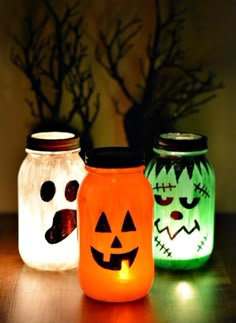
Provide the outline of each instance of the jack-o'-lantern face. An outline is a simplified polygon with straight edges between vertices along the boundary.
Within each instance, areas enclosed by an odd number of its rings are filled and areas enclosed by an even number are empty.
[[[46,241],[51,244],[55,244],[60,242],[69,236],[77,226],[76,219],[76,209],[65,208],[56,211],[53,217],[52,226],[46,231],[45,236]],[[41,186],[40,191],[40,197],[44,203],[50,203],[53,199],[57,192],[56,184],[52,181],[49,180],[44,182]],[[74,202],[76,200],[77,192],[79,187],[79,183],[75,180],[72,180],[67,183],[65,187],[64,193],[64,197],[66,201],[70,202]]]
[[[107,251],[99,250],[93,246],[91,246],[91,250],[92,256],[97,265],[105,269],[112,270],[121,270],[123,260],[127,262],[128,267],[131,267],[136,257],[139,248],[137,247],[130,250],[125,250],[125,247],[122,242],[121,238],[117,235],[113,236],[112,232],[112,228],[110,224],[109,225],[109,220],[105,212],[102,212],[97,222],[95,229],[95,233],[100,234],[100,238],[103,242],[105,249],[111,251],[107,255]],[[123,223],[121,228],[119,232],[127,234],[132,231],[136,231],[136,227],[129,211],[126,212]],[[107,239],[106,234],[112,236],[112,241],[110,245],[106,244]],[[101,235],[104,235],[104,239],[101,238]]]
[[[155,176],[150,172],[148,177],[153,189],[155,201],[154,224],[154,239],[153,244],[154,252],[154,256],[159,259],[187,260],[205,256],[212,251],[213,241],[213,231],[214,221],[213,217],[214,209],[214,186],[209,176],[209,164],[200,162],[197,164],[191,164],[188,168],[185,164],[182,168],[171,163],[168,167],[158,165],[159,169],[154,170]]]

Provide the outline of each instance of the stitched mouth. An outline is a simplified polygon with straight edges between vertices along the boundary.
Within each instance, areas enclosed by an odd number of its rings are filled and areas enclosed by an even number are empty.
[[[159,225],[160,219],[159,217],[154,223],[157,230],[160,234],[165,231],[168,233],[170,239],[173,240],[179,233],[183,231],[187,234],[189,235],[196,230],[200,231],[200,226],[197,220],[194,220],[194,224],[193,228],[189,230],[184,226],[180,227],[172,236],[169,227],[167,226],[161,229],[159,229]]]
[[[131,267],[134,261],[138,251],[138,247],[126,253],[116,254],[111,253],[109,261],[105,261],[103,260],[104,254],[95,249],[96,248],[91,247],[91,251],[93,256],[93,258],[97,264],[101,267],[105,269],[114,270],[119,270],[121,269],[122,261],[124,260],[128,260],[129,267]]]
[[[60,242],[69,236],[77,226],[76,217],[76,210],[67,209],[63,209],[55,213],[52,226],[47,230],[45,234],[45,238],[49,244],[55,244]]]

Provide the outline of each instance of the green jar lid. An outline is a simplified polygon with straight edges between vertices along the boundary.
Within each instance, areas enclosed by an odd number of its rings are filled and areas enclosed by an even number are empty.
[[[203,135],[199,134],[182,132],[171,132],[169,133],[164,133],[160,134],[160,135],[155,146],[155,148],[162,150],[168,151],[181,152],[190,152],[207,150],[208,146],[207,141],[207,137]]]

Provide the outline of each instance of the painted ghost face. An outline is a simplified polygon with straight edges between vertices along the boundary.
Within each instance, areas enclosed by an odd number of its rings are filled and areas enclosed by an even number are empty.
[[[71,234],[76,227],[76,210],[67,208],[65,209],[57,210],[55,214],[54,214],[52,226],[49,228],[45,234],[45,237],[48,243],[53,244],[58,243],[66,238]],[[56,187],[53,181],[45,181],[42,185],[40,190],[40,194],[41,198],[44,202],[49,203],[54,197],[56,193]],[[72,202],[76,200],[77,192],[79,187],[79,183],[75,180],[72,180],[67,183],[65,187],[64,197],[66,201]]]
[[[165,261],[194,259],[204,257],[210,253],[213,247],[214,209],[214,183],[209,175],[210,167],[207,163],[203,163],[199,160],[197,164],[184,165],[180,166],[173,163],[166,167],[160,167],[158,171],[153,169],[149,174],[149,179],[152,185],[155,201],[154,234],[153,249],[154,247],[154,258]]]
[[[35,268],[43,270],[62,270],[76,268],[78,261],[78,242],[76,226],[76,198],[79,185],[82,181],[86,173],[83,160],[79,157],[79,137],[72,133],[48,131],[32,134],[27,139],[27,146],[26,150],[27,154],[20,168],[18,176],[18,207],[19,219],[18,223],[19,229],[19,237],[18,242],[19,252],[23,261],[28,265]]]
[[[45,270],[62,270],[76,267],[78,262],[78,243],[76,226],[77,222],[76,215],[77,211],[76,206],[76,201],[77,191],[85,173],[83,166],[75,155],[71,162],[59,157],[51,158],[42,155],[37,165],[34,159],[28,158],[24,164],[20,176],[21,184],[19,187],[19,211],[20,215],[19,220],[19,248],[20,254],[24,262],[32,267]]]

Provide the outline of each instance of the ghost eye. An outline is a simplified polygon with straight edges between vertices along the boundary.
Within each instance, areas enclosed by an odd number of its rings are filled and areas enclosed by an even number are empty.
[[[172,204],[170,203],[174,200],[173,199],[172,197],[168,197],[165,199],[162,198],[161,195],[155,195],[154,198],[155,196],[155,200],[159,205],[166,206],[170,204]]]
[[[71,202],[75,200],[77,195],[77,192],[79,187],[79,183],[75,180],[68,182],[65,188],[65,196],[67,200]]]
[[[193,208],[199,203],[200,199],[199,197],[196,197],[192,199],[194,200],[190,203],[189,204],[186,197],[182,197],[178,199],[180,200],[180,202],[183,207],[187,209],[191,209]]]
[[[51,181],[47,181],[43,183],[41,187],[40,194],[41,197],[43,201],[48,202],[54,197],[56,191],[55,184]]]

